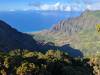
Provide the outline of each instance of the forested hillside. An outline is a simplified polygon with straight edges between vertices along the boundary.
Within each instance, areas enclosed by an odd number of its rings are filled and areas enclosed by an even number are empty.
[[[63,20],[57,24],[53,26],[50,30],[46,31],[43,31],[38,33],[34,33],[35,36],[33,37],[37,40],[43,40],[45,42],[52,42],[56,45],[58,46],[58,45],[62,46],[60,45],[70,44],[70,46],[76,49],[77,49],[81,50],[84,54],[85,55],[90,55],[90,54],[92,55],[98,52],[100,52],[99,41],[100,43],[100,35],[96,27],[97,24],[100,24],[100,11],[86,11],[82,13],[79,17],[71,18],[70,18]]]
[[[93,57],[85,58],[74,58],[69,56],[68,53],[63,52],[58,50],[48,50],[48,51],[43,53],[41,52],[32,51],[26,50],[21,50],[17,49],[19,50],[12,50],[6,53],[2,51],[0,51],[0,75],[100,75],[100,55],[98,55],[98,54]]]

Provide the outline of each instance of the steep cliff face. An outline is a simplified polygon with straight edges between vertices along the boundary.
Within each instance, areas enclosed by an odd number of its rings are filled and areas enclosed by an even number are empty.
[[[36,45],[36,43],[34,39],[29,35],[24,33],[22,33],[11,27],[11,26],[4,22],[0,20],[0,49],[7,49],[5,50],[14,49],[34,49]]]
[[[53,42],[54,44],[58,46],[61,45],[59,46],[63,45],[70,44],[73,48],[81,50],[85,55],[91,54],[95,54],[96,52],[100,52],[100,35],[97,30],[96,28],[96,24],[100,24],[100,11],[86,11],[84,12],[78,17],[66,19],[61,21],[57,24],[53,26],[50,30],[46,31],[43,31],[39,33],[34,34],[34,36],[39,38],[41,40],[48,42],[47,40],[49,39],[49,42]],[[67,50],[67,48],[63,48],[66,50]],[[40,36],[35,36],[38,35]]]
[[[70,18],[66,20],[63,20],[54,26],[51,30],[51,32],[65,32],[67,36],[75,34],[75,33],[81,31],[79,30],[90,29],[95,28],[96,23],[97,24],[100,24],[100,18],[98,16],[99,12],[97,11],[87,11],[83,12],[84,13],[80,16],[75,18]]]

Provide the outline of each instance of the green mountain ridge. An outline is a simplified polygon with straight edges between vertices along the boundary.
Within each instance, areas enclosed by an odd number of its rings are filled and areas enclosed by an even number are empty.
[[[11,26],[4,22],[5,21],[0,20],[0,50],[4,50],[17,49],[34,49],[35,45],[36,47],[36,41],[32,38],[33,37],[25,33],[20,32],[17,30],[11,27]]]
[[[36,35],[33,37],[37,40],[39,40],[39,39],[44,41],[45,42],[52,42],[56,44],[54,45],[61,45],[59,46],[66,44],[70,44],[71,46],[72,47],[80,50],[86,55],[90,54],[92,55],[98,52],[100,52],[99,48],[100,49],[99,45],[100,43],[100,35],[97,31],[96,26],[98,24],[100,24],[100,11],[86,11],[82,13],[79,17],[71,18],[64,20],[63,20],[57,24],[53,26],[50,30],[46,31],[42,31],[33,35]]]

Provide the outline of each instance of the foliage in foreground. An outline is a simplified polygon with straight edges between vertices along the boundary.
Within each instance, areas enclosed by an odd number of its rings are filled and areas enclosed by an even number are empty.
[[[0,75],[100,75],[100,56],[98,56],[88,59],[90,58],[74,58],[70,57],[67,53],[62,52],[58,50],[50,50],[45,53],[38,52],[34,51],[22,50],[14,50],[6,53],[1,51],[0,54]]]

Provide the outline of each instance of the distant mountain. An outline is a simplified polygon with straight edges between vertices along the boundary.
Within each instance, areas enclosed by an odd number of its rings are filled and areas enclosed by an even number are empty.
[[[100,24],[100,12],[98,11],[88,11],[88,10],[84,12],[81,14],[81,16],[73,18],[68,18],[70,19],[63,20],[56,25],[50,30],[53,32],[65,32],[67,36],[72,35],[75,33],[80,31],[81,30],[95,28],[96,24]]]
[[[36,41],[29,35],[24,33],[22,33],[11,27],[11,26],[4,22],[0,20],[0,49],[6,50],[13,49],[30,49],[28,50],[34,49],[36,45]]]
[[[96,29],[96,24],[100,24],[100,11],[86,11],[82,13],[81,16],[73,18],[69,18],[61,21],[57,24],[53,26],[50,30],[43,31],[38,33],[35,33],[35,34],[34,38],[38,40],[39,40],[39,39],[44,41],[45,42],[52,42],[56,45],[58,46],[58,45],[62,46],[60,45],[70,44],[73,48],[81,50],[84,54],[88,55],[89,54],[93,54],[99,51],[100,49],[100,45],[99,47],[100,41],[100,35]]]

